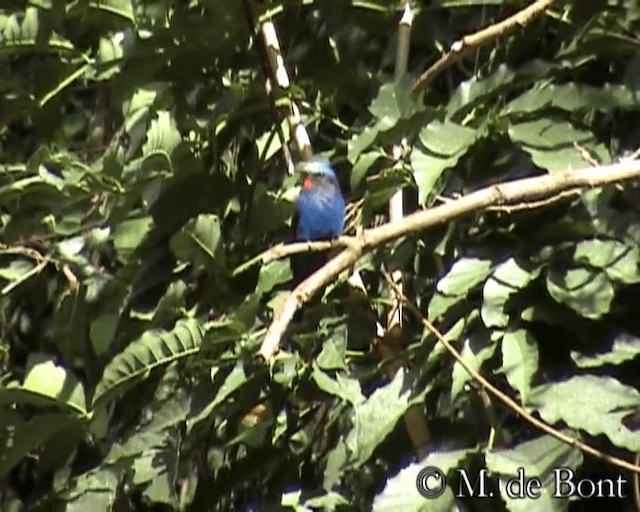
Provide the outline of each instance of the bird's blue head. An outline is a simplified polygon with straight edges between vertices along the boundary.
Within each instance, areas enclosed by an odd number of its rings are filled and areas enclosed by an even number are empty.
[[[326,161],[318,158],[313,158],[309,160],[300,162],[296,165],[296,170],[301,176],[301,182],[303,191],[313,189],[317,187],[323,188],[328,185],[332,185],[339,189],[339,183],[335,172],[331,165]]]
[[[302,240],[315,240],[336,238],[342,233],[345,215],[345,201],[342,195],[336,173],[328,162],[320,159],[312,159],[298,164],[296,168],[300,175],[302,188],[297,203],[297,211],[299,219],[296,229],[296,238]]]

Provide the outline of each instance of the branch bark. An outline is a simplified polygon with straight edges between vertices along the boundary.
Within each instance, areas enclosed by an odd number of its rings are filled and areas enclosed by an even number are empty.
[[[412,87],[411,94],[415,97],[423,90],[440,74],[446,69],[457,62],[476,49],[486,45],[503,36],[513,33],[519,28],[523,28],[530,24],[552,6],[565,0],[538,0],[527,7],[508,18],[472,34],[465,36],[452,44],[450,50],[430,67],[420,76]]]

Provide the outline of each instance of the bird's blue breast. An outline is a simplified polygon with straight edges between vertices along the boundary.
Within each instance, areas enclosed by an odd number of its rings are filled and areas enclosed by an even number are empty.
[[[313,240],[332,239],[340,236],[344,228],[345,210],[345,201],[337,187],[329,187],[325,189],[315,190],[317,189],[303,190],[300,195],[297,206],[299,219],[296,234],[297,240]]]

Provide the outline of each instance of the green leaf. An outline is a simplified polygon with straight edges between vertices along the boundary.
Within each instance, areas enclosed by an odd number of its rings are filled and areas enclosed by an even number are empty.
[[[478,131],[449,121],[442,122],[438,120],[433,120],[424,129],[420,131],[420,140],[426,150],[435,155],[449,157],[466,152],[478,137]]]
[[[369,109],[375,120],[374,125],[367,127],[349,141],[348,150],[348,158],[350,162],[355,162],[363,151],[370,147],[380,134],[391,131],[398,125],[400,120],[409,118],[424,108],[421,102],[414,100],[409,93],[411,82],[410,77],[406,77],[397,82],[389,82],[380,86],[377,96],[370,105]]]
[[[551,424],[562,421],[571,428],[582,430],[593,436],[605,434],[614,445],[634,452],[640,450],[640,431],[631,431],[623,424],[623,419],[635,411],[640,407],[640,392],[610,377],[601,377],[589,375],[573,376],[564,382],[555,382],[541,385],[531,389],[527,406],[538,411],[543,420]]]
[[[548,435],[545,435],[520,444],[512,448],[492,450],[485,455],[487,469],[493,474],[499,475],[499,483],[500,493],[509,511],[537,511],[541,512],[552,511],[567,511],[570,501],[557,499],[557,492],[567,492],[560,484],[566,473],[558,474],[558,470],[574,472],[582,465],[583,457],[579,449],[570,446]],[[536,478],[540,485],[527,487]],[[533,492],[538,497],[532,497]]]
[[[549,118],[543,118],[538,120],[515,123],[509,127],[509,136],[515,142],[519,142],[540,149],[556,149],[563,146],[570,146],[574,143],[584,144],[593,138],[593,134],[587,131],[577,129],[573,125],[568,122]]]
[[[365,463],[371,456],[376,447],[382,442],[393,429],[399,420],[410,406],[410,379],[404,370],[399,370],[389,384],[376,390],[370,397],[355,408],[354,426],[344,437],[344,442],[347,449],[348,459],[343,462],[342,448],[340,444],[330,453],[325,474],[325,485],[329,488],[333,487],[333,482],[335,466],[343,465],[346,461],[350,467],[358,467]]]
[[[93,321],[91,325],[89,334],[94,352],[99,356],[101,356],[107,353],[117,330],[119,318],[119,314],[115,313],[107,313],[100,316]]]
[[[376,97],[370,106],[369,109],[371,113],[383,126],[392,127],[397,123],[401,116],[400,108],[398,106],[397,91],[394,83],[386,83],[381,86]]]
[[[420,143],[414,147],[411,156],[411,162],[414,178],[418,187],[420,204],[424,204],[431,195],[436,184],[445,170],[455,167],[462,156],[471,149],[473,145],[480,135],[479,131],[447,121],[433,120],[420,133]]]
[[[158,91],[151,88],[142,88],[137,90],[132,94],[131,99],[123,103],[122,113],[125,119],[125,127],[128,133],[133,132],[140,124],[145,122],[158,95]]]
[[[346,368],[347,338],[347,330],[345,324],[327,326],[328,332],[323,343],[321,352],[315,360],[319,368],[323,370],[340,370]]]
[[[614,240],[587,240],[577,244],[574,256],[574,261],[583,264],[585,263],[599,269],[602,269],[611,280],[618,281],[627,284],[632,284],[640,282],[640,273],[639,269],[640,257],[640,251],[637,246],[629,246],[618,241]]]
[[[131,0],[100,0],[98,1],[90,1],[89,5],[93,9],[100,10],[116,16],[121,17],[130,22],[135,22],[134,8]]]
[[[27,369],[24,381],[21,386],[12,386],[6,390],[19,391],[26,393],[30,393],[51,401],[73,413],[86,417],[88,413],[84,389],[82,385],[74,375],[61,366],[57,366],[51,358],[44,354],[36,353],[30,355],[27,364]]]
[[[219,406],[236,391],[242,387],[248,380],[243,364],[237,363],[229,373],[225,376],[222,375],[218,376],[218,368],[213,368],[211,378],[214,383],[221,382],[214,398],[208,402],[205,406],[200,409],[194,409],[187,420],[187,431],[189,432],[198,424],[210,416],[215,410]]]
[[[634,359],[640,354],[640,338],[624,332],[616,336],[609,351],[603,353],[593,354],[583,354],[576,351],[571,351],[571,357],[578,367],[583,368],[595,368],[610,364],[613,365],[618,365]]]
[[[360,154],[357,160],[353,165],[350,175],[350,188],[355,191],[364,179],[368,170],[374,165],[377,160],[383,156],[377,151],[372,151]]]
[[[576,128],[569,122],[551,118],[542,118],[537,120],[514,123],[509,126],[508,131],[509,137],[525,151],[530,154],[536,165],[552,172],[583,168],[588,166],[581,154],[574,146],[576,143],[585,148],[603,164],[610,163],[611,159],[606,149],[602,144],[598,144],[592,132]]]
[[[638,93],[629,89],[624,85],[606,84],[602,87],[595,87],[574,83],[560,85],[550,84],[543,84],[528,90],[520,96],[508,103],[503,110],[503,113],[510,114],[534,113],[548,107],[554,107],[573,112],[578,110],[589,111],[593,110],[608,111],[619,108],[635,107],[638,103]]]
[[[336,510],[338,506],[348,506],[350,503],[348,499],[335,492],[328,492],[321,495],[306,499],[302,505],[307,510]],[[283,506],[287,506],[285,498],[288,493],[283,493],[283,498],[281,503]],[[292,506],[294,505],[287,505]]]
[[[181,136],[177,128],[175,120],[168,111],[159,111],[156,119],[151,122],[147,135],[147,140],[142,149],[143,155],[147,156],[157,152],[162,152],[167,155],[171,155],[173,151],[181,142]]]
[[[459,510],[454,497],[454,491],[450,486],[446,487],[442,495],[435,498],[427,499],[418,492],[417,481],[421,477],[420,471],[426,467],[431,466],[438,468],[445,475],[453,470],[459,469],[463,460],[468,454],[468,450],[459,450],[448,452],[431,452],[421,463],[413,463],[401,470],[397,475],[388,479],[384,488],[374,499],[372,512],[414,511],[431,512],[454,512]],[[430,488],[433,484],[427,481],[426,485]]]
[[[97,61],[102,67],[107,68],[104,72],[100,74],[99,78],[103,80],[111,78],[120,71],[120,66],[118,65],[124,54],[121,37],[112,36],[108,38],[102,37],[100,40],[97,57]],[[108,64],[114,64],[111,66]]]
[[[489,451],[485,455],[487,469],[504,476],[517,476],[520,468],[525,467],[527,477],[545,478],[552,475],[553,469],[561,467],[569,467],[575,470],[583,463],[583,457],[581,451],[549,435],[544,435],[522,443],[512,448],[500,448]],[[568,431],[561,431],[564,435],[575,436],[575,433]]]
[[[7,264],[0,267],[0,278],[13,282],[17,281],[23,278],[31,272],[35,266],[34,261],[20,258],[12,260]]]
[[[539,357],[538,348],[535,340],[529,332],[523,329],[513,331],[509,331],[504,334],[501,344],[503,365],[502,370],[505,374],[510,386],[518,392],[523,402],[526,402],[533,378],[538,369],[539,363]]]
[[[77,420],[68,414],[52,413],[34,414],[29,421],[19,421],[6,425],[0,431],[0,478],[5,478],[11,469],[23,460],[29,453],[38,449],[44,445],[58,433],[64,430]]]
[[[362,393],[358,380],[342,377],[339,373],[334,380],[328,374],[324,372],[314,363],[313,367],[312,378],[319,388],[326,393],[337,397],[356,406],[362,403],[365,399]]]
[[[485,280],[492,270],[493,261],[474,258],[461,258],[454,263],[447,274],[440,279],[436,286],[436,292],[429,303],[428,318],[433,321],[438,318],[463,299],[480,283]]]
[[[31,48],[32,50],[46,48],[53,50],[70,52],[76,49],[72,43],[51,30],[45,30],[41,27],[40,10],[33,7],[27,7],[23,13],[14,14],[0,18],[0,49],[9,49],[13,48],[18,49]],[[44,35],[48,36],[46,40],[41,40]]]
[[[124,259],[128,258],[144,239],[147,234],[151,229],[153,225],[153,220],[151,216],[145,216],[140,218],[127,220],[119,223],[115,229],[114,236],[114,244],[119,256]]]
[[[511,258],[498,266],[486,281],[483,288],[482,319],[486,327],[496,327],[503,328],[508,325],[509,317],[507,313],[507,303],[510,298],[519,291],[523,289],[533,280],[538,277],[540,271],[539,267],[532,271],[528,271],[522,268],[514,258]]]
[[[614,288],[604,272],[597,272],[585,269],[571,269],[567,270],[553,269],[547,274],[547,288],[551,296],[558,302],[565,304],[584,317],[594,319],[602,317],[609,312],[614,295]]]
[[[489,260],[474,258],[461,258],[455,262],[448,272],[443,278],[439,280],[436,286],[437,291],[445,295],[460,296],[465,296],[480,283],[484,281],[490,273],[492,268],[492,262]]]
[[[497,93],[502,88],[511,84],[517,75],[505,65],[501,64],[493,73],[486,77],[480,79],[476,74],[472,78],[459,84],[451,96],[446,107],[447,117],[450,118],[456,116],[469,109],[476,103],[489,95]]]
[[[160,326],[172,321],[181,315],[185,309],[185,303],[188,290],[184,281],[180,280],[171,283],[165,293],[159,301],[151,322],[155,326]]]
[[[284,259],[272,261],[261,267],[256,290],[259,294],[265,294],[270,292],[278,285],[290,281],[292,278],[291,268],[288,260]]]
[[[163,331],[153,330],[145,332],[141,337],[130,344],[105,367],[102,377],[96,388],[92,403],[94,408],[99,404],[112,400],[117,393],[144,378],[153,370],[175,361],[195,354],[199,351],[204,333],[203,329],[197,321],[193,319],[179,321],[172,331]]]
[[[465,362],[472,370],[479,371],[483,363],[492,357],[495,352],[497,344],[493,343],[487,343],[487,339],[482,337],[472,337],[465,339],[461,352],[460,352]],[[460,363],[455,362],[452,371],[451,399],[454,400],[463,389],[465,384],[473,378]]]
[[[347,156],[349,161],[354,162],[359,158],[360,154],[370,147],[376,140],[379,134],[386,127],[375,125],[371,127],[366,127],[363,131],[356,135],[349,141],[348,148],[348,152]]]
[[[256,145],[258,153],[261,157],[262,161],[268,161],[282,149],[282,142],[277,130],[273,128],[264,133],[256,139]],[[286,120],[283,120],[280,124],[280,131],[287,139],[289,136],[289,126]]]
[[[170,242],[170,247],[177,258],[183,261],[188,261],[197,266],[209,267],[218,259],[217,251],[221,238],[221,232],[219,219],[216,215],[210,214],[201,214],[196,218],[189,221],[177,234],[173,236]]]
[[[116,492],[124,471],[125,470],[109,466],[103,467],[102,466],[75,477],[70,484],[59,496],[66,501],[66,511],[81,512],[87,510],[111,510],[116,500],[117,496]]]

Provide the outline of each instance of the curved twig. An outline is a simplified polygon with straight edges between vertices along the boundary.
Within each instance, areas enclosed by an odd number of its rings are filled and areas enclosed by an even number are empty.
[[[553,5],[564,0],[538,0],[512,16],[472,34],[463,37],[452,44],[450,50],[423,73],[416,81],[411,90],[411,94],[415,97],[431,83],[442,72],[478,48],[488,44],[498,38],[509,34],[528,25]]]

